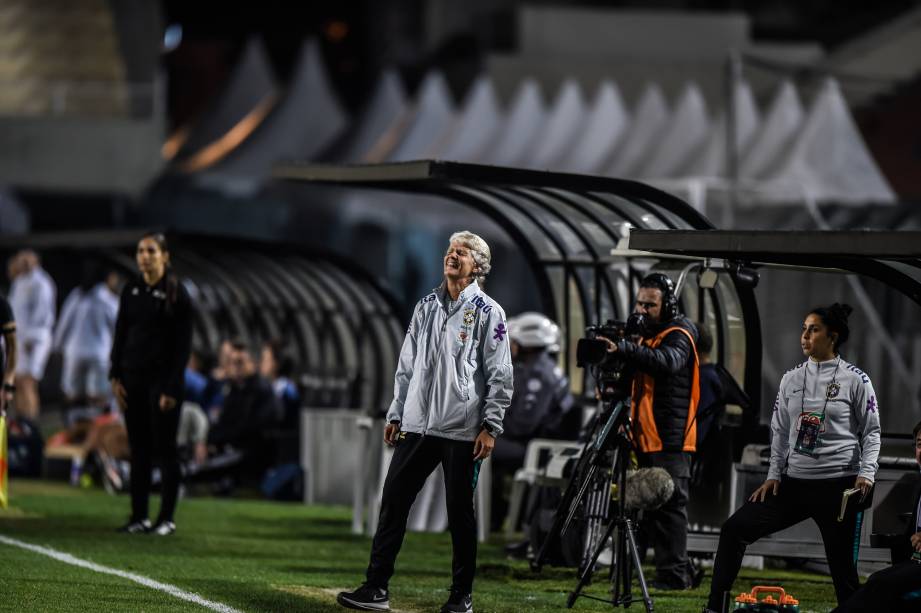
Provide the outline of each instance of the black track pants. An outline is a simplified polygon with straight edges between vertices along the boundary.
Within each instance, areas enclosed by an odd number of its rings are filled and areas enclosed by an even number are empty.
[[[473,496],[480,463],[473,460],[474,441],[457,441],[405,432],[405,438],[397,445],[386,477],[377,531],[373,540],[372,550],[366,576],[368,584],[386,589],[393,574],[395,561],[403,542],[410,508],[429,475],[441,462],[445,478],[447,512],[453,547],[453,573],[452,588],[469,593],[472,589],[476,563],[477,535]]]
[[[769,494],[764,502],[747,502],[723,524],[714,566],[708,607],[717,611],[721,610],[725,591],[730,591],[739,571],[746,546],[765,536],[779,531],[810,518],[819,526],[838,602],[842,603],[857,591],[859,582],[856,565],[863,514],[858,508],[857,500],[852,499],[842,522],[837,521],[843,491],[854,486],[856,476],[830,479],[797,479],[783,476],[778,495]],[[861,506],[865,508],[870,503],[871,493]]]
[[[161,471],[161,508],[157,521],[172,521],[177,501],[180,478],[180,470],[176,440],[182,399],[177,399],[177,405],[171,410],[161,411],[159,407],[160,390],[149,381],[126,377],[122,382],[125,386],[127,394],[127,408],[124,414],[131,452],[130,490],[132,505],[132,520],[136,521],[148,518],[149,495],[151,486],[151,475],[154,457],[158,458]]]

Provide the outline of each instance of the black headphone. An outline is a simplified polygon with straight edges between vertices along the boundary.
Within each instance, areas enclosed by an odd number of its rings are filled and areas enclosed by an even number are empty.
[[[678,316],[679,312],[678,298],[675,294],[675,289],[674,282],[665,274],[656,272],[649,274],[643,278],[640,284],[641,287],[657,287],[662,293],[661,321],[669,321]]]

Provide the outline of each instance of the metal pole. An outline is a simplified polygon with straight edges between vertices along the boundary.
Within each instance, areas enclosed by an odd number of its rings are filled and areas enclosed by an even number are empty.
[[[734,225],[734,215],[738,202],[738,139],[737,135],[738,121],[738,112],[736,94],[742,82],[742,61],[740,52],[736,49],[732,49],[729,53],[726,65],[725,93],[726,103],[726,132],[725,150],[726,174],[729,186],[726,203],[723,208],[722,225],[723,229],[732,229]]]

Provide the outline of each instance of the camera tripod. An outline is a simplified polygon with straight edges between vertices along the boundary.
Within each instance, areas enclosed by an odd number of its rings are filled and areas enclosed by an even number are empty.
[[[631,446],[629,438],[629,413],[624,401],[609,404],[595,424],[592,436],[587,443],[557,509],[555,519],[545,540],[531,564],[533,570],[540,572],[551,542],[566,533],[581,506],[586,523],[585,545],[579,570],[579,580],[567,599],[567,608],[571,608],[580,596],[609,603],[616,607],[627,607],[635,601],[631,586],[633,572],[635,568],[646,612],[653,613],[653,604],[642,570],[634,533],[634,523],[625,509],[626,476]],[[613,535],[613,543],[609,579],[611,586],[611,599],[605,599],[582,593],[583,588],[590,582],[600,555]]]

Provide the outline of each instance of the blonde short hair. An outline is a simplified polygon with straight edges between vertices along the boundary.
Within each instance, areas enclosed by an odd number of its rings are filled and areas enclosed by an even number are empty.
[[[491,269],[491,252],[489,246],[483,238],[469,231],[459,231],[450,236],[449,243],[459,242],[465,245],[471,250],[471,254],[479,270],[474,276],[478,284],[482,284],[489,273]]]

